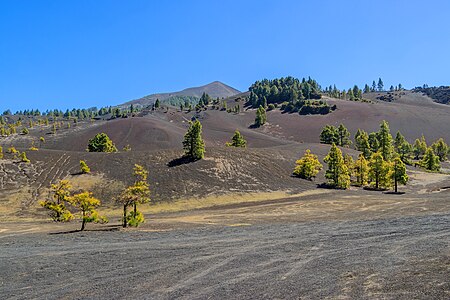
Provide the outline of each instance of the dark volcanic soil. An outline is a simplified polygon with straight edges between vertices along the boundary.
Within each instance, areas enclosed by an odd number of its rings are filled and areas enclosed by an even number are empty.
[[[213,227],[185,230],[181,229],[169,232],[93,232],[52,235],[46,234],[34,234],[1,238],[0,258],[1,295],[3,299],[169,299],[300,299],[346,298],[363,299],[448,299],[450,287],[448,280],[450,274],[449,243],[449,215],[436,214],[418,217],[406,217],[365,221],[317,222],[290,224],[267,224],[245,227]]]

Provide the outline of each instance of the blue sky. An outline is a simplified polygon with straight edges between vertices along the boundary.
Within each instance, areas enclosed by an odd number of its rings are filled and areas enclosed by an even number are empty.
[[[311,76],[324,86],[335,84],[342,89],[356,84],[362,86],[379,77],[388,85],[402,83],[407,89],[425,83],[432,85],[450,85],[450,73],[450,1],[271,1],[198,1],[104,0],[50,1],[0,0],[0,110],[34,108],[66,108],[114,105],[152,93],[178,90],[218,80],[244,91],[256,80],[291,75],[297,77]]]

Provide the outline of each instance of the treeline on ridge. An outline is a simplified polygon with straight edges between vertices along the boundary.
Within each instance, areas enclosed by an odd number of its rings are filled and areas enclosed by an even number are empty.
[[[291,76],[283,78],[279,78],[271,80],[265,79],[257,81],[249,87],[250,94],[245,105],[254,108],[262,107],[269,110],[279,107],[283,112],[292,113],[297,112],[302,115],[311,114],[327,114],[337,107],[331,107],[325,102],[321,100],[321,86],[313,79],[309,78],[300,80]]]

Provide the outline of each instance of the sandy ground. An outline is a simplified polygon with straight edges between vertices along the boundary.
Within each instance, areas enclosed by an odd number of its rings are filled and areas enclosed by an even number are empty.
[[[147,222],[141,228],[124,230],[112,223],[108,225],[88,225],[89,232],[77,232],[78,224],[58,225],[42,221],[22,224],[6,223],[0,225],[0,294],[2,299],[105,299],[141,299],[325,299],[448,299],[450,295],[450,225],[450,189],[425,194],[411,192],[401,195],[386,194],[379,192],[355,190],[308,193],[294,197],[228,205],[182,212],[147,215]],[[413,184],[411,190],[423,188]]]

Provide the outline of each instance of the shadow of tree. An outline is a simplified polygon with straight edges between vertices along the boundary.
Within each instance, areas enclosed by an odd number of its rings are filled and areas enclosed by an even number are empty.
[[[167,163],[168,168],[169,167],[173,167],[178,166],[185,164],[187,164],[197,161],[193,159],[193,158],[185,156],[183,156],[179,158],[176,158]]]
[[[80,229],[68,231],[56,232],[49,233],[49,235],[60,235],[76,233],[85,232],[103,232],[118,231],[123,227],[120,225],[109,225],[102,228],[88,229],[83,230],[85,231],[81,231]]]

